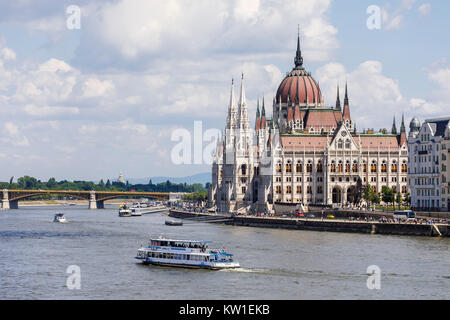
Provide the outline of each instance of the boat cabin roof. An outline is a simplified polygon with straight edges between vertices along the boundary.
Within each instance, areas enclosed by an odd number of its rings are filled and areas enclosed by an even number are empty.
[[[204,241],[186,240],[180,240],[170,239],[160,238],[158,239],[150,239],[150,241],[170,242],[179,243],[191,243],[198,244],[213,243],[213,241]]]

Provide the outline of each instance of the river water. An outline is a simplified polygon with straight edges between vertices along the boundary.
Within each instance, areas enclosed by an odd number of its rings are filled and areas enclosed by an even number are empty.
[[[0,299],[450,299],[450,239],[318,232],[240,227],[201,223],[186,223],[181,227],[163,225],[168,216],[161,214],[152,214],[135,217],[119,218],[115,206],[101,210],[88,210],[83,206],[71,207],[30,207],[0,212]],[[173,238],[199,240],[213,240],[218,248],[225,246],[241,264],[242,268],[231,271],[214,271],[145,266],[133,258],[140,244],[146,244],[149,237],[161,235]],[[380,289],[369,290],[367,286],[367,267],[375,264],[380,270]],[[70,275],[66,271],[70,265],[80,266],[80,289],[69,289],[65,283]],[[52,223],[55,212],[63,212],[70,222],[66,224]]]

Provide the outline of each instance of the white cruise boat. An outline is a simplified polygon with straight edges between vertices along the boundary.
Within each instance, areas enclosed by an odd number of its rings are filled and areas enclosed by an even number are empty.
[[[61,223],[65,223],[68,222],[64,215],[65,214],[60,213],[56,213],[58,214],[55,214],[53,222]]]
[[[209,241],[175,240],[170,239],[161,238],[157,239],[151,239],[148,246],[140,248],[135,258],[140,260],[145,264],[192,268],[201,268],[217,270],[219,269],[236,268],[240,267],[239,263],[233,259],[233,254],[228,253],[223,249],[209,249],[207,245],[213,242]]]
[[[131,210],[131,216],[142,216],[142,212],[140,211],[143,210],[139,207],[133,207],[129,210]]]

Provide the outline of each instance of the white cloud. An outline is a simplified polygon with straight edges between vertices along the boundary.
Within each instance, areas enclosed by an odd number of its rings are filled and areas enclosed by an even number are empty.
[[[83,87],[83,96],[87,98],[98,97],[102,96],[106,94],[110,94],[114,89],[115,87],[112,81],[108,80],[102,81],[98,79],[94,78],[89,78],[84,82]]]
[[[360,129],[377,126],[387,128],[391,123],[388,119],[396,114],[398,115],[406,111],[406,102],[401,94],[398,81],[390,78],[384,75],[381,62],[377,61],[367,61],[362,63],[353,71],[347,71],[343,65],[336,63],[327,64],[317,70],[316,74],[321,86],[324,97],[327,104],[334,106],[336,99],[336,87],[339,82],[341,95],[341,102],[343,102],[344,88],[346,81],[348,82],[348,91],[350,103],[350,109],[352,117]]]
[[[429,14],[431,10],[431,4],[429,3],[427,3],[422,5],[418,8],[418,12],[423,16],[425,16]]]

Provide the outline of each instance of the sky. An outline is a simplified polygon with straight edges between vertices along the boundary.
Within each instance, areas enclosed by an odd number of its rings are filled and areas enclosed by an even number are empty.
[[[362,1],[358,0],[197,0],[193,1],[115,0],[24,0],[12,1],[0,0],[0,182],[28,174],[44,181],[50,178],[74,180],[97,180],[117,177],[121,171],[126,178],[161,176],[183,177],[211,170],[206,160],[192,165],[174,163],[171,154],[178,142],[171,136],[178,130],[187,129],[195,138],[194,125],[201,122],[201,135],[209,129],[224,130],[231,80],[235,79],[237,95],[243,73],[250,118],[253,127],[257,99],[265,98],[267,112],[271,115],[271,102],[282,79],[293,67],[299,24],[304,66],[319,83],[327,105],[334,106],[336,98],[336,86],[348,84],[351,114],[359,131],[366,128],[391,128],[394,115],[399,129],[403,113],[407,128],[411,117],[423,119],[450,116],[450,65],[449,58],[450,2],[433,0]],[[209,141],[205,139],[199,148],[206,148]]]

